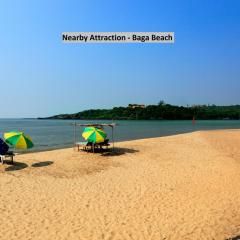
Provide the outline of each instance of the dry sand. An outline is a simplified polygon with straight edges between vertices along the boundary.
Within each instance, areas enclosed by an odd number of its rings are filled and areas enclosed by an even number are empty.
[[[227,130],[222,131],[198,132],[174,136],[117,143],[117,153],[106,155],[78,152],[71,149],[66,149],[20,155],[15,158],[17,163],[13,166],[5,164],[0,166],[0,239],[14,240],[41,239],[95,239],[138,240],[145,239],[149,240],[188,239],[200,240],[215,239],[220,240],[237,237],[240,233],[240,130]]]

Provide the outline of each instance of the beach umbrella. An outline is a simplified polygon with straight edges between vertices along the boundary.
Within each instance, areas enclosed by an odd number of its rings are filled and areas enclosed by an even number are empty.
[[[4,133],[4,137],[6,142],[16,148],[21,149],[25,149],[32,148],[34,145],[30,136],[26,135],[22,132],[7,132],[9,133]]]
[[[90,142],[97,143],[105,142],[104,141],[107,135],[104,130],[94,127],[86,127],[83,132],[82,135],[84,139]]]

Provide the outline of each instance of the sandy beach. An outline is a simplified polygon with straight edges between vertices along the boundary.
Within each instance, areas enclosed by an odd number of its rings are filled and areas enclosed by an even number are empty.
[[[185,239],[198,240],[215,240],[233,239],[240,235],[240,130],[224,130],[198,132],[173,136],[116,143],[116,153],[94,154],[83,152],[78,152],[72,148],[19,155],[15,159],[15,165],[0,165],[0,216],[1,220],[0,235],[0,240],[54,239],[129,240],[139,240],[143,239],[152,240]]]

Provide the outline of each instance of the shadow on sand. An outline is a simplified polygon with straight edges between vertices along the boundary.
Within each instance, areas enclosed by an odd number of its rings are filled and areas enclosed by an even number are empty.
[[[116,147],[113,149],[107,149],[100,153],[103,153],[100,155],[105,156],[118,156],[126,154],[139,152],[139,150],[132,149],[128,148],[122,148]]]
[[[5,161],[6,164],[11,165],[4,170],[7,171],[16,171],[24,169],[28,167],[29,166],[25,163],[19,162],[13,162],[13,163],[10,161]],[[45,162],[40,162],[32,164],[31,166],[34,167],[43,167],[48,166],[54,163],[52,162],[54,161],[43,161]]]
[[[237,236],[232,238],[225,239],[228,240],[240,240],[240,235]]]
[[[12,164],[11,162],[5,161],[5,163],[10,164],[12,165],[8,167],[4,170],[7,171],[16,171],[21,170],[28,167],[29,166],[25,163],[19,162],[15,162]]]
[[[53,161],[45,161],[41,162],[35,163],[30,166],[34,167],[43,167],[48,166],[53,164]]]

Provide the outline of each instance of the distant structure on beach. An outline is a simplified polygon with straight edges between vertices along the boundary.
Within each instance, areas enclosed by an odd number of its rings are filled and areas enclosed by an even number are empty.
[[[143,108],[147,107],[143,104],[129,104],[128,107],[133,109],[138,108]]]

